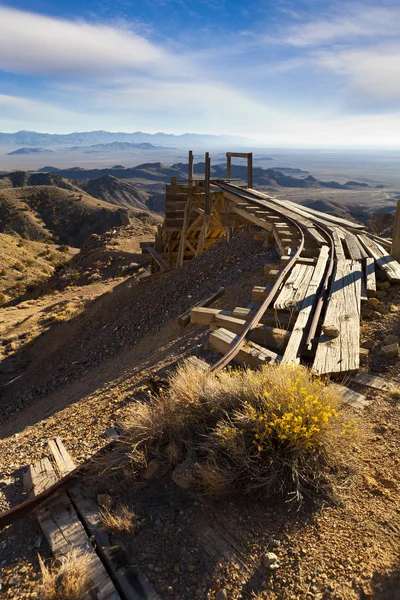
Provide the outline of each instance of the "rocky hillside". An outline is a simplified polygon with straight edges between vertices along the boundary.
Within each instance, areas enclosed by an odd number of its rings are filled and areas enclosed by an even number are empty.
[[[54,272],[55,268],[67,261],[71,258],[76,250],[67,247],[24,239],[6,234],[0,234],[0,306],[7,301],[19,296],[37,284],[38,281],[48,278]]]
[[[81,191],[45,185],[0,189],[0,233],[17,234],[23,238],[35,241],[56,242],[79,248],[92,233],[102,233],[113,227],[129,224],[129,216],[127,210],[94,198]]]
[[[107,174],[101,177],[77,182],[80,188],[90,195],[109,203],[132,209],[137,209],[141,211],[147,211],[146,202],[149,198],[149,194],[139,190],[134,186],[111,175]]]

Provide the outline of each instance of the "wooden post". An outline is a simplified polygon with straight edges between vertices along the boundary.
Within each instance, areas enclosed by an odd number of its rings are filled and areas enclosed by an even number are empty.
[[[391,255],[395,260],[400,261],[400,200],[398,200],[397,205],[395,217],[395,222],[393,232],[391,251]]]
[[[252,153],[248,153],[247,161],[248,165],[248,188],[252,188],[253,186],[253,155]]]
[[[226,179],[230,179],[231,173],[231,155],[232,154],[228,153],[226,155],[227,160],[226,173]]]
[[[211,205],[210,186],[211,164],[209,152],[206,152],[205,155],[205,213],[206,215],[211,213]]]
[[[194,160],[193,153],[190,149],[189,153],[188,166],[188,174],[189,190],[191,189],[193,180],[193,176],[194,172],[193,173]]]

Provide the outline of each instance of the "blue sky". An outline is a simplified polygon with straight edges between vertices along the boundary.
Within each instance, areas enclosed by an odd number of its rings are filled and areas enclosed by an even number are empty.
[[[0,132],[27,129],[60,133],[89,130],[190,132],[239,135],[256,139],[268,146],[319,146],[400,147],[400,4],[394,1],[370,2],[263,0],[92,0],[85,1],[15,0],[7,2],[0,0]]]

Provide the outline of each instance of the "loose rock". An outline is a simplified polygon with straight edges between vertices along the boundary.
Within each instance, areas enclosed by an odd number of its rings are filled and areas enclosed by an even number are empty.
[[[272,571],[276,570],[280,568],[281,564],[276,554],[271,552],[267,552],[263,558],[262,563],[263,565],[267,570]]]
[[[382,347],[379,353],[381,357],[386,358],[396,358],[398,357],[399,349],[399,344],[397,343],[392,343],[394,344],[387,345]]]
[[[322,328],[323,334],[331,338],[335,338],[339,336],[340,335],[340,331],[336,326],[332,325],[323,325]]]

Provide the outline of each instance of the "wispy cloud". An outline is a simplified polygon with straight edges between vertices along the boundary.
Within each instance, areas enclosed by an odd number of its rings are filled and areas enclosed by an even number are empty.
[[[53,18],[0,6],[0,69],[14,73],[77,77],[81,75],[90,76],[108,75],[125,70],[146,70],[155,74],[159,73],[184,72],[187,66],[181,58],[149,41],[125,27],[112,27],[102,24],[91,24],[80,21],[71,21]]]
[[[349,44],[383,38],[398,36],[400,32],[400,8],[373,7],[364,5],[351,5],[347,4],[340,4],[339,14],[331,13],[329,17],[312,19],[302,24],[298,23],[288,29],[290,30],[279,38],[285,43],[300,47],[307,47],[338,43],[344,43]]]

